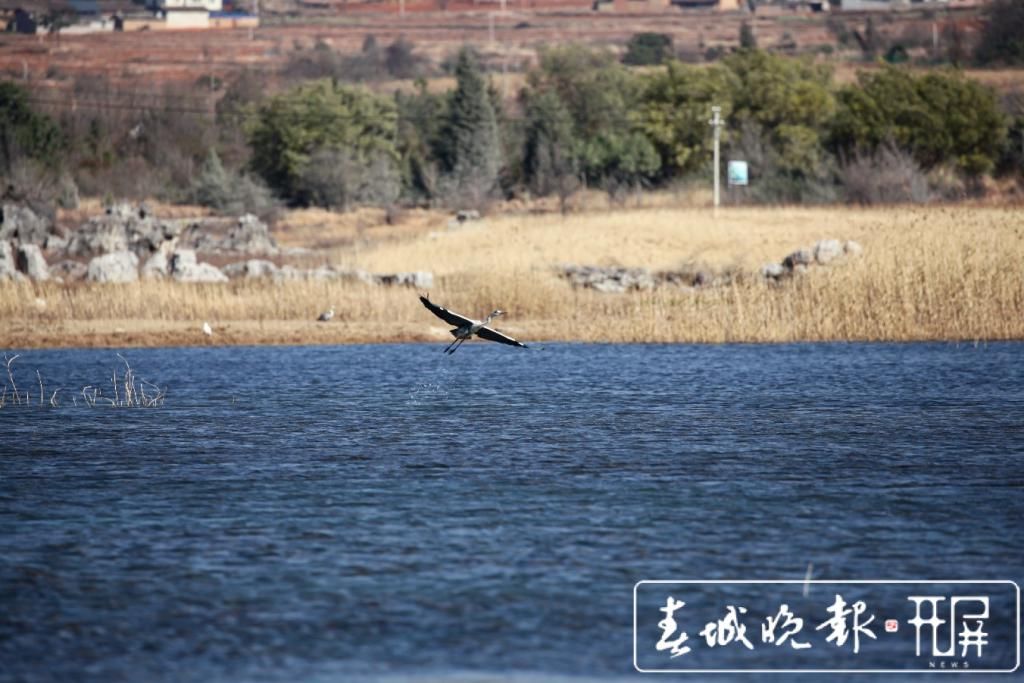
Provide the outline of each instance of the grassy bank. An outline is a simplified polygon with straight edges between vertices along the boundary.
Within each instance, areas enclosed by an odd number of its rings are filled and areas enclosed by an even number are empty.
[[[569,340],[623,342],[778,342],[802,340],[963,340],[1024,338],[1024,214],[1018,209],[958,208],[898,208],[881,210],[827,209],[729,209],[715,219],[704,209],[625,210],[567,216],[501,215],[460,230],[423,230],[370,247],[337,247],[324,253],[330,262],[375,271],[432,270],[437,282],[431,297],[463,313],[481,316],[498,305],[509,312],[499,327],[525,340]],[[447,329],[420,306],[413,291],[333,282],[235,282],[224,285],[189,285],[167,282],[144,282],[132,285],[0,284],[0,347],[198,344],[383,342],[445,340]],[[697,290],[661,289],[622,295],[572,289],[554,270],[561,263],[672,269],[684,265],[735,274],[732,284]],[[756,275],[760,264],[779,260],[792,250],[829,237],[858,240],[865,252],[772,287]],[[339,314],[327,325],[312,322],[329,305]],[[216,330],[212,340],[200,333],[201,323],[208,320]]]

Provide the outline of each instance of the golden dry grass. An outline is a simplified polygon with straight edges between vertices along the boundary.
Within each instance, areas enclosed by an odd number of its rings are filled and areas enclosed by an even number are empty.
[[[335,260],[374,271],[431,270],[436,276],[433,298],[468,315],[482,315],[498,305],[510,312],[499,327],[525,340],[551,339],[620,342],[781,342],[803,340],[960,340],[1024,338],[1024,212],[1018,209],[974,208],[814,209],[724,209],[715,220],[707,209],[635,209],[573,215],[499,215],[458,230],[416,228],[406,235],[353,250],[334,249]],[[236,282],[224,285],[189,285],[161,282],[115,285],[0,284],[0,347],[225,343],[326,343],[446,339],[446,327],[421,307],[413,291],[315,281],[280,284]],[[639,266],[658,271],[688,263],[741,273],[732,285],[690,291],[669,288],[620,295],[573,289],[554,272],[558,263]],[[762,262],[777,261],[792,250],[826,237],[856,240],[864,246],[864,255],[811,271],[780,286],[766,285],[755,273]],[[331,324],[312,323],[318,312],[332,304],[339,314]],[[215,325],[215,337],[208,341],[198,329],[205,319]]]

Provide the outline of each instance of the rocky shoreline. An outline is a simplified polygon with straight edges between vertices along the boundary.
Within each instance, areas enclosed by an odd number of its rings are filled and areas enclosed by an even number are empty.
[[[373,286],[402,286],[428,290],[434,284],[433,274],[427,271],[375,273],[326,265],[311,269],[297,267],[285,262],[291,256],[306,254],[305,250],[286,250],[279,247],[264,222],[249,214],[234,219],[213,217],[170,219],[154,217],[146,205],[115,204],[71,231],[64,231],[26,206],[5,203],[0,209],[0,280],[115,283],[165,279],[189,283],[222,283],[234,279],[266,279],[274,281],[307,280],[337,280],[357,282]],[[209,256],[228,263],[219,267],[208,261]]]
[[[686,267],[674,270],[652,271],[646,268],[565,264],[556,269],[557,275],[566,280],[575,288],[588,289],[607,294],[617,294],[632,291],[648,291],[664,287],[670,287],[683,290],[698,290],[731,284],[740,275],[734,270],[715,270],[703,266]],[[836,264],[842,260],[859,256],[864,252],[860,244],[851,240],[823,239],[808,247],[793,251],[777,263],[764,264],[759,271],[759,276],[770,284],[778,284],[787,279],[807,273],[811,268]]]

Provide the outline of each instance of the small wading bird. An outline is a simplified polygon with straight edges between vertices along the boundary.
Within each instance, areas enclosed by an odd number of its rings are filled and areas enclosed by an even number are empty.
[[[518,347],[527,348],[526,345],[487,326],[492,319],[504,314],[502,310],[495,310],[482,321],[476,321],[455,313],[433,303],[426,296],[419,296],[420,300],[426,308],[443,320],[456,327],[449,332],[456,338],[449,346],[444,349],[444,353],[452,353],[468,339],[475,335],[483,339]]]
[[[318,318],[318,321],[322,322],[326,322],[331,320],[334,316],[334,311],[333,306],[326,311],[322,312]]]
[[[213,330],[208,322],[204,322],[202,327],[202,331],[204,335],[209,336],[213,336]]]

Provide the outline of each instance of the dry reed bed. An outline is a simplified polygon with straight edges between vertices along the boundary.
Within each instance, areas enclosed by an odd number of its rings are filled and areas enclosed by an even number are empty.
[[[498,305],[510,312],[499,326],[521,338],[621,342],[781,342],[803,340],[869,340],[1024,339],[1024,212],[1015,209],[901,208],[882,210],[802,209],[736,209],[723,211],[717,221],[701,210],[632,210],[569,216],[507,216],[488,219],[483,226],[414,237],[356,253],[340,252],[334,259],[376,271],[429,269],[438,277],[432,298],[469,315],[482,315]],[[32,345],[33,331],[49,346],[67,329],[68,345],[75,345],[74,330],[89,329],[96,344],[209,343],[195,332],[203,319],[227,333],[214,337],[214,343],[264,343],[431,340],[445,338],[447,329],[421,307],[413,291],[333,282],[310,281],[285,283],[235,282],[225,285],[186,285],[159,281],[117,286],[0,285],[0,321],[12,322],[0,331],[0,346]],[[692,262],[739,273],[732,285],[689,291],[668,288],[620,295],[573,289],[553,272],[556,264],[570,263],[668,268]],[[780,260],[787,252],[826,237],[858,240],[865,253],[774,286],[755,275],[760,263]],[[318,325],[311,320],[328,305],[339,311],[335,322]],[[180,329],[182,334],[160,337],[159,330]]]

